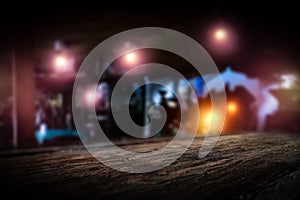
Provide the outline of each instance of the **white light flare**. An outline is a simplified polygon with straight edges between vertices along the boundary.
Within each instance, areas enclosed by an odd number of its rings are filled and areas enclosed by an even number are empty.
[[[227,32],[223,29],[217,29],[214,34],[214,36],[216,40],[221,42],[227,39]]]
[[[137,64],[138,60],[138,56],[137,53],[133,52],[129,53],[124,56],[124,60],[126,63],[126,64],[131,66]]]
[[[70,59],[70,58],[65,55],[57,55],[54,59],[54,64],[53,62],[54,66],[55,72],[60,73],[66,72],[70,72],[74,69],[72,67],[72,63]]]
[[[292,88],[295,84],[296,80],[296,76],[295,76],[291,74],[283,74],[282,76],[281,74],[281,79],[282,81],[280,86],[282,87],[280,88],[288,89]]]

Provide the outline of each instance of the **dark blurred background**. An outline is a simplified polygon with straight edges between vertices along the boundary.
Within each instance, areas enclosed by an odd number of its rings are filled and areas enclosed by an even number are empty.
[[[5,6],[1,6],[0,19],[0,149],[28,147],[41,145],[80,144],[72,117],[72,88],[76,73],[86,55],[98,44],[113,35],[129,29],[149,26],[170,28],[183,33],[193,38],[205,48],[217,65],[225,81],[228,104],[228,112],[223,130],[224,134],[245,131],[292,132],[299,133],[300,102],[299,69],[299,20],[297,3],[290,2],[258,1],[213,1],[198,2],[177,0],[162,3],[158,1],[122,2],[63,2],[59,1],[39,2],[10,2]],[[204,111],[199,128],[199,135],[207,134],[206,126],[211,120],[210,103],[209,96],[205,95],[203,81],[206,77],[197,73],[187,61],[169,52],[147,49],[141,52],[147,58],[139,63],[157,62],[166,64],[181,72],[192,84],[198,95],[199,109]],[[151,85],[151,89],[141,88],[131,97],[131,117],[139,124],[144,125],[146,105],[153,103],[164,104],[170,114],[165,127],[156,137],[172,136],[178,125],[178,103],[172,94],[164,92],[164,88]],[[111,91],[117,80],[125,71],[115,70],[122,67],[122,57],[110,65],[111,70],[100,80],[97,101],[91,100],[89,93],[83,90],[83,104],[95,103],[99,121],[108,136],[117,140],[127,135],[117,128],[110,112],[109,102]],[[179,81],[170,80],[168,84],[188,96],[189,91],[185,91],[185,86]],[[95,134],[87,122],[91,138]],[[187,104],[191,105],[194,100],[187,98]],[[147,90],[152,98],[146,99]]]

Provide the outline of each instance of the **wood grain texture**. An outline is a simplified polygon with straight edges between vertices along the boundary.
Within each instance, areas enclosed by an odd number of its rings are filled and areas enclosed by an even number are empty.
[[[1,194],[6,193],[13,197],[19,196],[39,198],[60,199],[66,197],[80,199],[152,199],[156,198],[187,199],[193,198],[198,199],[210,198],[217,199],[295,199],[300,197],[300,135],[279,134],[250,133],[246,134],[221,136],[213,151],[206,157],[200,160],[197,156],[203,138],[197,138],[189,149],[176,161],[164,169],[144,174],[131,174],[120,172],[105,166],[95,159],[82,146],[62,147],[53,147],[40,149],[0,152],[0,188]],[[168,142],[166,139],[158,139],[145,143],[133,143],[127,142],[121,145],[122,148],[137,151],[149,151],[160,148]],[[100,149],[110,151],[110,146],[100,147]],[[154,163],[160,160],[153,160]]]

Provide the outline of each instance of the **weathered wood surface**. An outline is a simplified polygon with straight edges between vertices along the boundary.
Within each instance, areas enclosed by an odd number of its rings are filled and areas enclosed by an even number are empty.
[[[105,166],[90,155],[82,146],[62,147],[55,147],[22,151],[0,152],[0,187],[1,195],[7,194],[14,198],[20,195],[24,198],[28,197],[59,199],[66,197],[70,197],[78,199],[126,199],[130,198],[139,199],[153,199],[157,197],[171,199],[186,199],[193,198],[202,199],[206,198],[221,199],[295,199],[300,197],[300,135],[255,133],[251,134],[229,135],[221,137],[211,153],[203,159],[198,159],[198,153],[202,138],[197,138],[193,144],[181,158],[166,168],[145,174],[131,174],[120,172]],[[136,143],[123,145],[122,148],[141,151],[146,151],[158,148],[165,144],[166,140],[157,140],[141,144]]]

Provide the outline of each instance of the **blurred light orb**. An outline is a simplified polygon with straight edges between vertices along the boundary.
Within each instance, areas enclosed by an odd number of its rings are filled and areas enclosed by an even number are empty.
[[[67,58],[64,56],[60,55],[56,57],[55,58],[54,63],[56,71],[60,72],[65,71],[67,71],[69,67],[69,62]]]
[[[201,128],[203,133],[212,133],[217,131],[219,126],[221,125],[220,117],[218,113],[216,112],[210,111],[206,113],[203,118]]]
[[[227,24],[221,23],[213,25],[212,26],[208,31],[207,34],[207,43],[208,47],[211,51],[212,52],[216,54],[225,56],[234,53],[238,44],[238,37],[237,30],[233,27]],[[224,58],[228,59],[225,57],[224,57]]]
[[[137,62],[138,58],[136,54],[137,53],[132,52],[127,54],[126,53],[125,57],[124,57],[127,64],[135,64]]]
[[[220,41],[224,41],[227,37],[227,32],[223,29],[218,29],[216,30],[214,35],[216,40]]]
[[[212,117],[212,112],[210,112],[206,114],[204,118],[204,121],[206,125],[209,125],[211,123]]]
[[[237,105],[233,102],[229,102],[227,106],[227,108],[228,112],[233,113],[235,113],[237,110]]]

